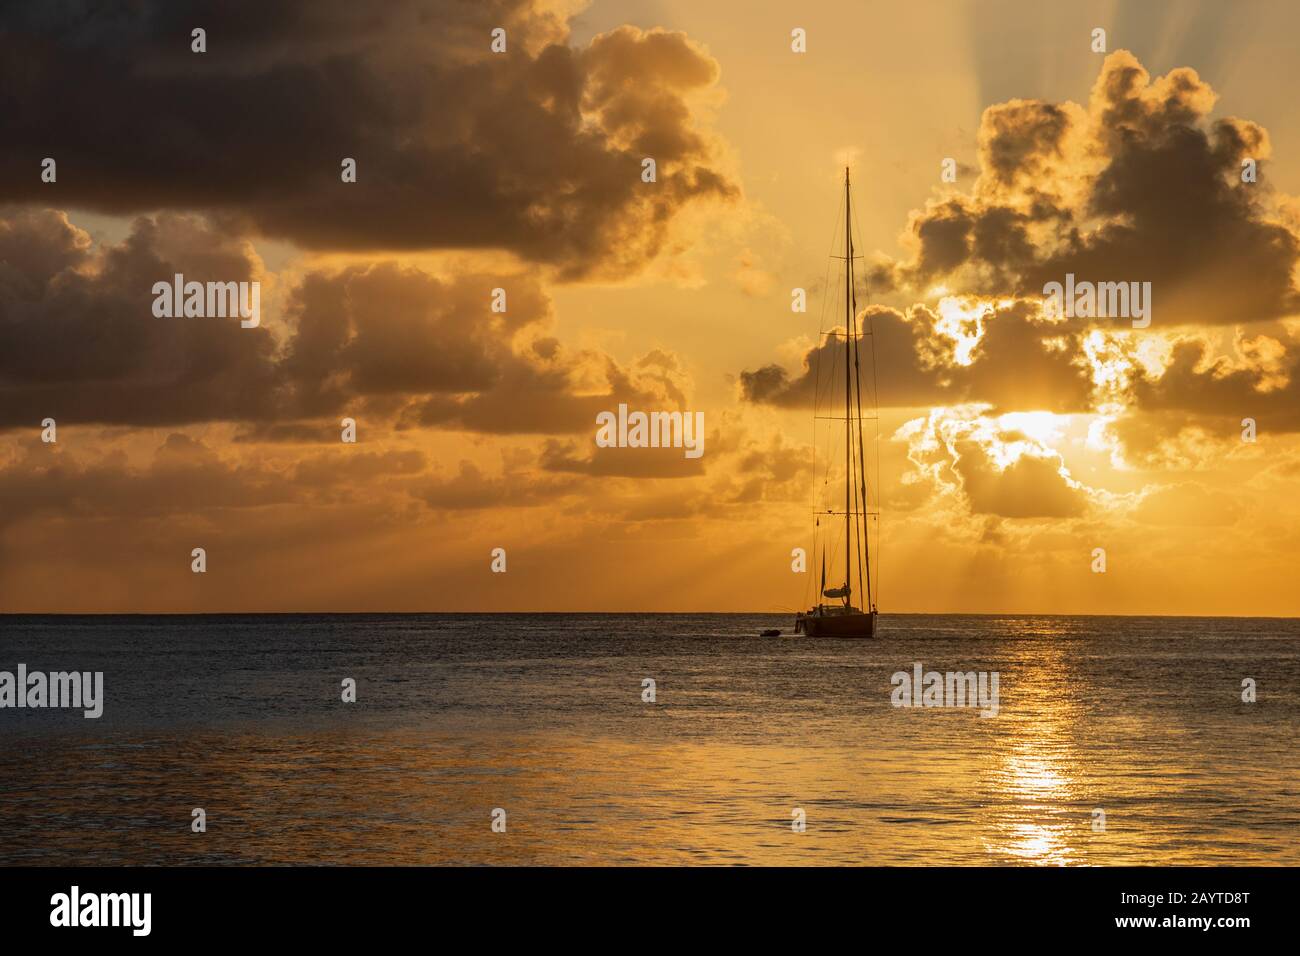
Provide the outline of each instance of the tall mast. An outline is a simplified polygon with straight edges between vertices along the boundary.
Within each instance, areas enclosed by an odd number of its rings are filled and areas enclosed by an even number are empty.
[[[861,493],[859,519],[853,523],[859,534],[858,562],[855,566],[859,576],[859,592],[864,600],[863,611],[870,612],[874,607],[874,598],[872,592],[870,554],[870,536],[868,527],[869,511],[867,496],[865,454],[862,426],[861,374],[860,353],[856,320],[856,287],[851,283],[850,330],[852,346],[854,393],[857,427],[856,435],[858,454],[858,489]],[[848,263],[850,277],[854,261],[850,231],[849,242]]]
[[[844,598],[847,606],[851,602],[852,534],[852,450],[851,427],[852,422],[851,383],[852,269],[851,224],[849,167],[845,168],[845,269],[846,289],[845,356],[846,383],[845,390],[846,491],[845,496],[845,585],[846,593]]]

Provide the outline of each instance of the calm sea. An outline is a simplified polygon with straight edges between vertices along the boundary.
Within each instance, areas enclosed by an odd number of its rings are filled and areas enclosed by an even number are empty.
[[[355,615],[0,617],[0,669],[104,671],[106,703],[99,721],[72,711],[0,709],[0,864],[660,864],[1300,864],[1300,620],[1082,617],[885,616],[873,642],[789,638],[790,619],[775,615],[625,615]],[[891,707],[892,673],[924,669],[999,673],[1000,713],[986,719],[970,708]],[[192,809],[206,811],[207,832],[191,832]],[[1257,681],[1257,703],[1242,702],[1243,679]],[[357,702],[341,701],[343,679],[356,680]],[[491,828],[496,808],[505,810],[505,833]],[[655,681],[655,703],[643,701],[645,678]],[[781,627],[788,636],[759,638],[766,627]],[[798,809],[807,817],[803,833],[791,828]]]

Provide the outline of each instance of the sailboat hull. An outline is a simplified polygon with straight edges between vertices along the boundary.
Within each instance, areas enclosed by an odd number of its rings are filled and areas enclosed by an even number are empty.
[[[853,614],[819,615],[815,614],[799,614],[796,619],[796,633],[802,633],[809,637],[865,639],[874,637],[877,614],[873,613],[857,613]]]

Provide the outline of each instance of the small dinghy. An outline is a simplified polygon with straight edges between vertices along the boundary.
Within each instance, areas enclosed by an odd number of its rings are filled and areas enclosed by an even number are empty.
[[[760,636],[765,637],[776,637],[781,636],[781,631],[778,629],[772,628],[774,629],[766,629],[760,632]]]

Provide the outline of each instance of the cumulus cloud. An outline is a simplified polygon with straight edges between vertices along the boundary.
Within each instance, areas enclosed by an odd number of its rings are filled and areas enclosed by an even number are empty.
[[[1267,322],[1300,311],[1300,296],[1292,280],[1300,264],[1300,238],[1284,214],[1286,206],[1266,183],[1268,133],[1247,119],[1207,119],[1217,97],[1192,69],[1181,68],[1153,80],[1132,55],[1122,50],[1106,58],[1087,106],[1015,100],[986,108],[979,131],[980,174],[970,192],[946,195],[913,214],[903,238],[913,251],[908,260],[878,260],[870,275],[895,293],[1004,302],[1042,303],[1042,285],[1074,273],[1077,282],[1151,282],[1154,331]],[[911,347],[889,353],[894,360],[944,348],[945,315],[925,300],[880,316],[888,336],[890,319],[906,314],[917,336]],[[808,389],[783,380],[778,366],[745,373],[746,395],[753,400],[788,403]],[[1053,343],[1060,360],[1049,361],[1057,377],[1073,378],[1068,359],[1081,351],[1080,328],[1057,328],[1046,322],[1033,335]],[[1241,162],[1250,157],[1261,163],[1261,182],[1242,183]],[[912,400],[906,389],[895,399],[882,375],[882,397],[899,405]],[[938,380],[961,362],[929,362]],[[1003,350],[990,344],[979,351],[991,357]],[[1010,323],[988,322],[988,330],[1006,329]],[[1280,363],[1294,364],[1293,344]],[[1077,396],[1077,382],[1064,385]]]
[[[937,280],[971,293],[999,296],[1040,296],[1043,284],[1073,272],[1078,281],[1151,281],[1162,326],[1226,324],[1272,319],[1298,310],[1300,299],[1292,278],[1300,257],[1300,237],[1282,221],[1265,175],[1270,148],[1266,130],[1248,120],[1232,117],[1208,120],[1218,96],[1192,69],[1180,68],[1154,80],[1129,52],[1108,55],[1086,106],[1017,100],[990,106],[982,116],[979,134],[980,174],[970,193],[944,196],[913,215],[903,238],[913,248],[912,258],[883,265],[878,271],[892,289],[922,291]],[[1242,160],[1255,159],[1263,171],[1258,183],[1242,183]]]
[[[1211,116],[1218,96],[1195,71],[1184,67],[1154,78],[1125,50],[1107,56],[1086,103],[1014,99],[987,107],[978,128],[978,175],[967,191],[946,191],[912,213],[902,235],[903,257],[869,256],[868,285],[893,305],[871,305],[858,319],[872,334],[861,343],[864,362],[874,349],[874,379],[882,407],[932,409],[893,436],[908,447],[910,492],[895,498],[914,506],[921,487],[958,498],[970,512],[1002,518],[1083,517],[1094,502],[1137,501],[1131,482],[1113,495],[1080,482],[1063,463],[1058,436],[1017,437],[1003,423],[1010,412],[1082,420],[1090,452],[1108,453],[1115,469],[1196,470],[1240,448],[1241,419],[1251,417],[1269,434],[1300,431],[1300,339],[1293,316],[1300,311],[1300,223],[1293,200],[1277,193],[1268,180],[1268,132],[1246,118]],[[805,352],[796,370],[777,362],[739,373],[740,394],[749,403],[787,409],[824,405],[843,384],[843,338],[833,337]],[[1122,318],[1067,319],[1044,312],[1042,287],[1071,273],[1081,282],[1151,282],[1152,325],[1138,330]],[[1150,522],[1195,498],[1187,489],[1151,494],[1138,519]],[[1256,160],[1259,182],[1242,182],[1242,162]]]
[[[1186,338],[1173,345],[1168,362],[1157,374],[1139,374],[1133,384],[1136,406],[1154,411],[1177,411],[1219,419],[1220,429],[1230,429],[1244,417],[1251,417],[1270,431],[1300,431],[1300,342],[1293,338],[1280,340],[1263,335],[1249,339],[1238,337],[1230,354],[1225,354],[1203,338]]]
[[[26,210],[0,217],[0,427],[30,426],[49,416],[61,423],[164,425],[219,421],[244,422],[239,441],[337,440],[337,415],[352,414],[405,427],[443,427],[491,433],[572,433],[594,429],[595,415],[622,402],[656,408],[683,406],[689,382],[676,355],[655,349],[626,367],[599,350],[570,350],[547,332],[554,317],[550,298],[535,274],[484,274],[464,269],[444,275],[385,261],[309,271],[284,292],[284,312],[249,330],[232,319],[153,316],[153,284],[181,272],[188,280],[257,280],[275,284],[247,241],[232,239],[205,218],[165,214],[137,219],[124,242],[99,248],[60,212]],[[493,289],[505,289],[506,311],[491,311]]]
[[[906,444],[913,471],[904,477],[904,483],[929,485],[935,494],[956,496],[964,500],[972,513],[1012,518],[1059,518],[1083,515],[1095,493],[1072,476],[1053,444],[1058,438],[1056,417],[1045,413],[989,415],[987,406],[970,405],[935,409],[927,417],[910,420],[893,436]]]
[[[126,241],[106,249],[95,249],[86,235],[59,212],[23,210],[0,217],[0,428],[37,422],[47,416],[60,420],[158,425],[224,419],[263,419],[275,414],[278,379],[273,336],[267,327],[242,329],[238,321],[190,318],[159,319],[152,314],[154,284],[180,273],[193,280],[246,281],[263,278],[261,262],[248,245],[193,217],[170,215],[138,219]]]
[[[875,305],[863,310],[859,323],[871,333],[860,345],[859,361],[866,364],[864,388],[874,382],[881,404],[902,407],[984,401],[1005,409],[1028,408],[1067,412],[1088,410],[1091,388],[1087,371],[1074,361],[1071,349],[1059,347],[1057,330],[1044,327],[1035,303],[948,296],[932,307],[919,303],[905,310]],[[841,333],[806,351],[798,375],[775,363],[739,374],[742,397],[751,402],[786,407],[812,407],[818,398],[825,403],[836,380],[843,383],[844,341]]]
[[[0,156],[0,201],[48,202],[48,187],[37,174],[43,156],[56,158],[60,202],[118,215],[167,209],[215,214],[233,230],[289,240],[300,247],[327,250],[505,249],[569,278],[624,275],[641,269],[669,246],[675,218],[686,207],[739,195],[692,103],[719,80],[718,63],[682,33],[621,27],[578,48],[568,45],[567,21],[542,0],[399,0],[379,12],[347,0],[295,0],[286,3],[206,2],[178,5],[156,0],[103,8],[87,0],[6,10],[0,45],[6,150]],[[207,32],[207,53],[190,53],[190,30],[200,24]],[[648,155],[658,162],[658,182],[642,183],[641,161]],[[490,51],[491,30],[507,29],[507,53]],[[357,182],[341,182],[342,158],[357,161]]]

